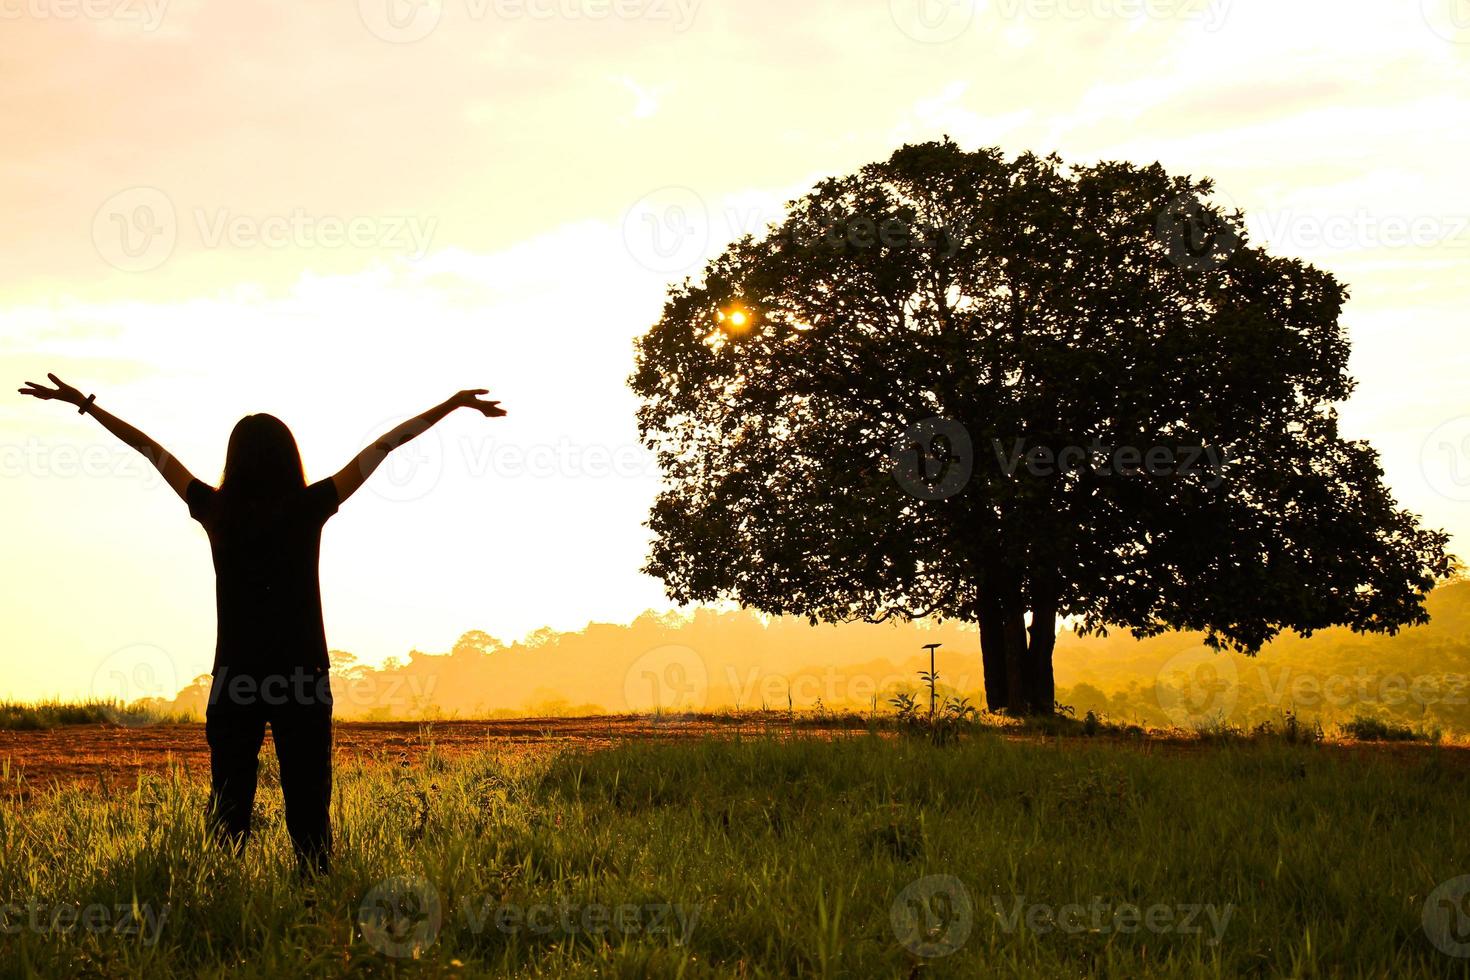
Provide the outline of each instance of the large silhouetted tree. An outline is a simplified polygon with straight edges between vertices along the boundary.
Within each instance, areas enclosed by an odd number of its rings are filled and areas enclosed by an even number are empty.
[[[1450,567],[1444,533],[1422,529],[1387,493],[1374,449],[1339,436],[1335,405],[1350,395],[1347,340],[1338,320],[1347,292],[1329,273],[1249,246],[1241,218],[1206,204],[1211,184],[1119,162],[1071,168],[1055,157],[965,151],[948,141],[906,147],[850,176],[821,182],[762,238],[737,241],[696,280],[671,289],[660,321],[640,340],[632,387],[641,400],[640,431],[667,479],[648,522],[655,535],[647,567],[679,602],[730,599],[772,614],[803,614],[815,622],[936,615],[978,622],[988,705],[1022,713],[1054,710],[1052,653],[1059,616],[1090,632],[1121,625],[1142,636],[1174,629],[1205,630],[1209,643],[1253,652],[1284,628],[1306,633],[1332,625],[1387,632],[1424,619],[1423,595]]]

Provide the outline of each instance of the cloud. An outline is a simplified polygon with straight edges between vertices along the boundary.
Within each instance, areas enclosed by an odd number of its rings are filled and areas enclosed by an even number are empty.
[[[633,95],[635,100],[632,112],[633,119],[648,119],[658,113],[660,107],[662,88],[646,88],[628,76],[621,76],[613,80],[618,82]]]

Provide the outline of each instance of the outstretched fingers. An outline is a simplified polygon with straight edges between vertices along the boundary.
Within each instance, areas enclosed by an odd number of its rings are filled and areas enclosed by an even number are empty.
[[[506,414],[505,410],[501,409],[499,400],[488,400],[483,397],[489,394],[489,389],[466,389],[459,392],[455,395],[451,402],[455,407],[466,407],[475,409],[487,417],[500,417]]]

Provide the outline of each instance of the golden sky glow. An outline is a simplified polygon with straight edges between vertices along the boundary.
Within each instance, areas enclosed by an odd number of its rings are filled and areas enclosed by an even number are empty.
[[[230,426],[245,412],[272,411],[294,428],[311,478],[327,476],[380,431],[463,387],[487,386],[512,414],[501,423],[458,415],[386,468],[327,527],[322,572],[329,643],[374,662],[416,646],[443,650],[470,627],[511,639],[544,624],[568,629],[665,605],[658,584],[639,575],[656,475],[635,440],[631,340],[657,318],[665,283],[690,274],[725,244],[778,218],[780,205],[819,179],[885,156],[899,143],[950,135],[964,145],[1056,151],[1069,160],[1128,159],[1218,179],[1220,198],[1245,209],[1254,240],[1325,267],[1353,287],[1348,312],[1359,391],[1342,412],[1347,433],[1376,443],[1400,502],[1456,534],[1455,552],[1470,553],[1470,366],[1464,283],[1470,282],[1470,30],[1458,1],[1182,0],[763,2],[566,0],[229,4],[156,0],[86,6],[54,0],[1,2],[6,50],[0,301],[0,364],[16,384],[54,371],[171,448],[202,479],[217,478]],[[0,401],[0,505],[8,562],[0,600],[6,697],[88,694],[114,651],[143,643],[167,651],[182,681],[208,669],[214,635],[208,544],[175,496],[86,418],[13,395]]]

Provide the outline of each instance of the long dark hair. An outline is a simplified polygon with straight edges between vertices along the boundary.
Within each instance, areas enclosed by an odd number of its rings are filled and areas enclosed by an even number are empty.
[[[260,504],[269,502],[305,486],[304,470],[297,444],[290,430],[280,419],[268,414],[253,414],[243,418],[235,425],[229,440],[225,467],[220,490],[227,500]]]

